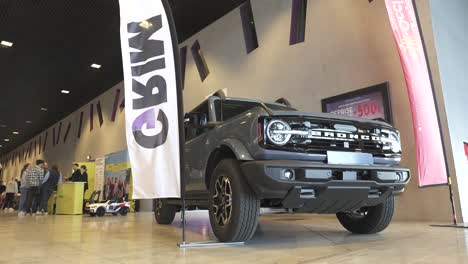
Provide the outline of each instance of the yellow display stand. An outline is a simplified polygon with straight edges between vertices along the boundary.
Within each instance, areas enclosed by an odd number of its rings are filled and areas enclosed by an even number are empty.
[[[84,183],[80,182],[72,182],[68,183],[63,183],[58,185],[56,204],[56,214],[73,215],[82,215],[83,206]]]

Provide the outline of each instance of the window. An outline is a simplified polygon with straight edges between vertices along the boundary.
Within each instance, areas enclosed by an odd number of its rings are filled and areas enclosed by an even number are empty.
[[[222,102],[222,107],[221,105],[222,111],[222,120],[225,121],[230,119],[236,116],[252,109],[252,108],[259,107],[260,103],[256,102],[240,101],[228,100],[226,100]]]
[[[249,53],[258,48],[258,41],[257,36],[253,14],[250,0],[247,0],[240,8],[240,12],[244,37],[246,48],[247,53]]]
[[[203,127],[194,126],[193,122],[193,118],[197,118],[198,119],[202,117],[203,114],[207,118],[209,118],[209,112],[208,101],[205,101],[194,109],[188,114],[190,119],[192,120],[186,121],[185,122],[185,140],[187,141],[195,138],[199,136],[207,131],[207,129]],[[195,121],[198,123],[200,120]]]
[[[293,0],[292,5],[291,25],[290,34],[290,45],[292,45],[306,41],[305,40],[306,17],[307,7],[307,0]]]

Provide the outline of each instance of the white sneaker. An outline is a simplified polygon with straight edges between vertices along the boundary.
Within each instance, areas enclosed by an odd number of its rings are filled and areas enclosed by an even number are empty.
[[[36,212],[36,215],[42,215],[42,213],[43,212],[40,211]]]
[[[41,214],[45,215],[48,215],[48,212],[44,212]]]
[[[8,208],[10,209],[7,211],[12,212],[15,210],[13,208]]]
[[[24,216],[27,214],[24,212],[20,211],[19,213],[18,211],[18,216]]]

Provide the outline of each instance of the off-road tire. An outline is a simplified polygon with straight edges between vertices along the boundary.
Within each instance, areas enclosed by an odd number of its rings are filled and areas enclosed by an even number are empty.
[[[128,214],[129,210],[127,207],[124,207],[120,209],[119,212],[121,216],[126,216]]]
[[[178,210],[178,207],[175,205],[168,204],[166,199],[154,199],[153,202],[154,212],[155,218],[158,224],[167,225],[171,224],[173,221]]]
[[[106,211],[107,210],[103,207],[99,207],[96,211],[96,215],[99,217],[103,217],[105,215]]]
[[[345,212],[341,212],[336,214],[339,221],[347,230],[353,233],[360,234],[372,234],[377,233],[382,231],[389,226],[393,216],[394,212],[394,198],[392,194],[382,203],[373,207],[366,208],[367,212],[366,216],[356,216],[351,213]]]
[[[220,242],[236,242],[249,240],[254,234],[257,228],[260,209],[260,201],[248,185],[245,180],[240,168],[240,162],[232,159],[225,159],[218,163],[210,179],[209,214],[211,226],[214,233]],[[220,203],[215,202],[223,199],[215,199],[216,193],[216,184],[219,179],[228,179],[229,185],[231,189],[230,199],[231,203],[231,208],[229,220],[225,224],[221,223],[217,220],[216,210],[215,205]]]

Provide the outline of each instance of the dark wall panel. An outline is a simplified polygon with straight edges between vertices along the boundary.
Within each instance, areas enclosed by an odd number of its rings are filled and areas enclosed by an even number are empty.
[[[116,117],[117,110],[119,106],[120,94],[120,89],[117,89],[115,95],[113,106],[111,118],[111,121],[114,122]]]
[[[200,44],[198,40],[197,39],[193,45],[192,44],[191,51],[194,60],[201,79],[203,81],[206,79],[210,72],[207,64],[203,55],[203,53],[201,49]]]
[[[56,139],[55,144],[59,144],[60,139],[61,135],[62,126],[62,122],[59,122],[59,125]]]
[[[66,141],[68,137],[71,127],[71,122],[69,122],[65,133],[63,143],[66,143]]]
[[[94,130],[93,129],[93,127],[94,121],[93,123],[94,117],[94,104],[91,103],[90,106],[90,131]]]
[[[306,41],[305,40],[306,21],[307,5],[307,0],[293,0],[292,5],[291,25],[290,34],[290,45],[292,45]]]
[[[249,53],[258,48],[258,41],[256,29],[252,10],[251,3],[250,1],[246,1],[240,8],[240,12],[245,43],[247,53]]]
[[[98,101],[97,105],[96,105],[98,117],[99,122],[100,126],[102,126],[104,122],[102,110],[100,101]]]
[[[80,112],[80,116],[78,125],[77,138],[80,138],[81,137],[81,133],[83,121],[83,118],[84,112]]]

